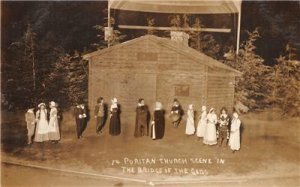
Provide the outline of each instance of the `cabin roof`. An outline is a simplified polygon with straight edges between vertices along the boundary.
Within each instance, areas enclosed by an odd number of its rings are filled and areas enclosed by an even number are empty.
[[[160,45],[175,51],[180,54],[192,59],[197,62],[206,65],[210,67],[215,67],[231,71],[232,72],[236,75],[241,75],[241,72],[238,71],[214,59],[192,48],[173,41],[171,39],[159,37],[152,35],[145,35],[116,45],[111,47],[96,51],[83,55],[83,58],[88,59],[94,56],[100,56],[111,51],[134,44],[138,42],[141,42],[146,40],[150,40]],[[207,59],[208,60],[203,60],[203,59]]]

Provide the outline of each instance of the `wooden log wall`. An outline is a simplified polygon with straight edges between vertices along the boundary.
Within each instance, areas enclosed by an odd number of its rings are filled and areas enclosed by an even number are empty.
[[[117,97],[124,113],[134,114],[137,101],[140,97],[144,98],[152,113],[155,101],[159,101],[163,103],[163,107],[169,113],[174,98],[178,99],[186,112],[189,104],[194,104],[195,110],[200,111],[202,105],[207,105],[208,108],[212,106],[219,110],[223,105],[231,110],[233,103],[234,85],[234,77],[227,71],[220,69],[215,69],[209,68],[205,65],[179,53],[175,50],[169,48],[150,40],[143,40],[143,41],[130,44],[124,47],[119,47],[96,56],[91,57],[90,61],[89,86],[89,107],[94,108],[97,98],[101,96],[105,98],[106,102],[110,105],[110,98]],[[208,60],[204,58],[203,61]]]

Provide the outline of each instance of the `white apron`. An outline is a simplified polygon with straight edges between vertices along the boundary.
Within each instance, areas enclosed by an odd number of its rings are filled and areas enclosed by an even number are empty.
[[[239,150],[240,148],[240,129],[241,121],[238,119],[234,119],[232,120],[230,136],[229,141],[229,145],[232,151],[233,150]]]
[[[59,140],[60,138],[59,128],[57,116],[57,110],[56,108],[52,108],[50,111],[50,115],[49,126],[48,130],[49,132],[49,140]]]
[[[35,136],[34,141],[39,142],[41,142],[49,140],[48,133],[48,127],[47,114],[47,110],[45,109],[43,110],[38,110],[36,114],[37,119],[37,123]]]
[[[217,144],[216,128],[217,118],[216,114],[211,114],[210,112],[207,116],[207,124],[205,133],[203,143],[209,145],[213,145]]]
[[[207,120],[207,112],[205,111],[203,111],[201,115],[201,117],[198,123],[197,130],[197,136],[200,137],[204,137],[205,132],[206,128]]]
[[[187,118],[186,129],[185,134],[189,135],[193,135],[195,133],[194,118],[194,111],[189,109],[187,112]]]

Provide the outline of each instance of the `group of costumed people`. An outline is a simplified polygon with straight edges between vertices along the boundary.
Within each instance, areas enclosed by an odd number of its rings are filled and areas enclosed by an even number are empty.
[[[240,149],[240,130],[241,122],[237,113],[234,112],[231,119],[226,109],[223,106],[219,117],[215,114],[215,109],[211,108],[208,112],[205,106],[202,106],[202,110],[199,119],[197,127],[195,127],[194,106],[190,104],[187,111],[185,135],[196,135],[199,139],[203,138],[203,143],[207,145],[217,145],[221,146],[225,140],[225,145],[229,145],[232,151],[234,152]],[[26,112],[26,118],[28,133],[28,144],[31,144],[33,135],[34,135],[34,142],[42,142],[50,140],[56,144],[60,138],[56,102],[51,101],[49,105],[50,109],[49,116],[45,103],[40,103],[35,116],[33,107]],[[161,102],[156,102],[153,114],[151,116],[147,106],[143,98],[139,98],[136,110],[136,119],[134,137],[149,136],[154,140],[161,139],[164,137],[165,129],[165,112],[163,109]],[[107,107],[102,96],[97,101],[94,112],[94,116],[96,119],[96,133],[100,135],[105,124],[107,116],[109,117],[109,135],[116,136],[121,133],[120,107],[117,98],[112,98],[109,110],[109,115],[107,115]],[[77,138],[80,139],[87,125],[87,118],[88,120],[87,110],[84,104],[78,104],[74,110],[76,125]],[[177,99],[174,99],[172,108],[171,109],[170,118],[173,126],[177,128],[182,120],[183,110]]]
[[[188,108],[187,113],[186,125],[185,134],[190,135],[195,135],[199,137],[199,141],[203,137],[203,143],[207,145],[214,145],[218,144],[219,139],[219,146],[223,146],[222,145],[225,140],[225,145],[229,145],[232,151],[234,152],[240,149],[240,130],[241,122],[237,113],[234,111],[232,119],[230,117],[227,112],[226,108],[222,108],[219,118],[217,116],[214,108],[211,108],[207,114],[206,106],[202,106],[202,110],[197,127],[195,127],[195,121],[193,105],[191,103]],[[156,105],[151,122],[150,131],[150,137],[153,139],[159,139],[163,138],[165,126],[164,111],[160,102],[156,102]],[[148,135],[148,127],[149,113],[147,108],[144,103],[144,99],[140,99],[136,111],[136,117],[135,136],[137,137],[145,135]],[[177,99],[174,99],[173,105],[171,111],[170,117],[172,124],[176,129],[178,127],[182,119],[183,114],[183,110]]]
[[[27,135],[28,139],[27,142],[30,146],[33,142],[41,142],[50,141],[53,143],[57,143],[60,139],[60,134],[58,120],[58,115],[57,104],[53,101],[52,100],[49,104],[49,108],[48,110],[45,103],[41,103],[38,105],[38,109],[35,114],[34,111],[34,107],[28,109],[25,115],[25,118],[27,126]]]
[[[207,114],[206,106],[202,106],[202,110],[199,119],[198,124],[196,129],[195,124],[195,118],[194,116],[195,112],[191,103],[188,108],[187,113],[186,125],[185,134],[190,135],[196,135],[199,139],[203,138],[203,143],[207,145],[217,145],[219,140],[219,146],[222,146],[224,141],[225,145],[229,145],[232,151],[234,152],[240,149],[240,130],[241,122],[237,113],[234,111],[232,119],[230,117],[225,107],[222,108],[219,118],[217,116],[214,108],[211,108]],[[155,140],[156,139],[162,139],[164,135],[165,127],[164,111],[160,102],[156,102],[155,108],[150,125],[150,137]],[[149,134],[148,129],[148,122],[150,118],[148,109],[144,102],[144,99],[139,99],[138,105],[136,109],[136,116],[135,137],[145,136]],[[173,105],[171,111],[170,117],[172,124],[176,129],[178,127],[182,119],[183,114],[183,110],[177,99],[174,99]]]
[[[148,107],[145,104],[144,99],[140,98],[137,105],[136,110],[136,121],[134,135],[136,137],[146,136],[150,136],[153,140],[158,139],[162,139],[164,135],[165,125],[164,115],[164,111],[160,102],[156,102],[155,109],[151,121],[149,128],[150,115]],[[120,107],[116,98],[111,99],[111,105],[109,111],[109,134],[113,136],[118,136],[121,132]],[[106,106],[102,97],[100,97],[97,101],[94,112],[94,115],[96,119],[96,133],[101,135],[106,119]]]
[[[211,108],[207,114],[206,106],[202,106],[202,110],[199,121],[197,127],[196,134],[199,138],[200,141],[203,137],[203,143],[207,145],[217,145],[222,146],[225,140],[225,145],[229,145],[233,152],[240,150],[240,133],[241,121],[239,118],[238,113],[234,112],[231,119],[225,107],[222,108],[220,114],[219,119],[217,116],[214,108]],[[186,126],[190,125],[190,134],[194,134],[195,130],[193,129],[194,125],[192,121],[194,117],[188,114],[188,119],[189,117],[191,122]],[[189,113],[193,113],[193,109],[190,107],[191,112]]]

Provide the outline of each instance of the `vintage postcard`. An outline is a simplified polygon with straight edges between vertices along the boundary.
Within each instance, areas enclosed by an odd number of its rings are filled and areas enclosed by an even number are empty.
[[[205,186],[300,186],[300,37],[300,1],[190,0],[108,0],[104,1],[1,1],[1,187],[28,187],[51,186],[55,187],[100,186],[165,186],[192,187]]]

